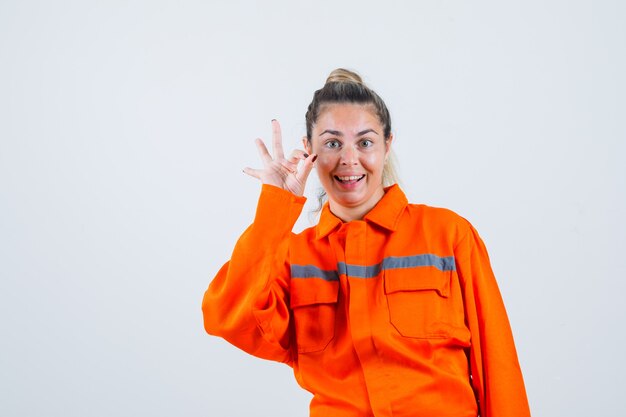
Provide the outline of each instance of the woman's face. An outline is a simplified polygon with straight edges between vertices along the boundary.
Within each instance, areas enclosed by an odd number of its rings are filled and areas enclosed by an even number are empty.
[[[360,219],[375,206],[384,194],[382,178],[384,164],[389,151],[392,137],[385,141],[382,124],[371,105],[347,104],[329,104],[323,108],[312,130],[311,143],[305,143],[308,152],[317,154],[317,159],[315,164],[320,181],[328,196],[331,211],[344,221]]]

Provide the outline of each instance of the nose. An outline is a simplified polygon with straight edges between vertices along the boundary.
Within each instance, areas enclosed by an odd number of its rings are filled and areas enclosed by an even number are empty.
[[[356,165],[358,161],[358,157],[357,152],[352,146],[347,146],[342,149],[340,161],[342,165]]]

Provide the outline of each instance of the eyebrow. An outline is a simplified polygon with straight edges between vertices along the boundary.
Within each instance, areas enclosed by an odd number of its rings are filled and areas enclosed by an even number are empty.
[[[334,135],[339,136],[343,136],[343,133],[339,131],[326,129],[318,136],[321,136],[328,133]],[[377,133],[374,129],[367,129],[357,133],[357,136],[361,136],[366,134],[372,132],[378,135],[378,131]]]

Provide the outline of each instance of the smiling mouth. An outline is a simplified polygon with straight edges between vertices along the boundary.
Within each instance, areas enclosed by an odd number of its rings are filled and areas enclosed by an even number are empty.
[[[361,180],[365,177],[365,174],[361,175],[355,176],[334,176],[335,179],[340,182],[344,184],[350,184],[355,183]]]

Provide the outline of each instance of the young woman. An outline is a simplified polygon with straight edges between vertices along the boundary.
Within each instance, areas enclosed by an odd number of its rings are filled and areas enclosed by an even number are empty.
[[[389,157],[393,140],[389,113],[383,101],[354,73],[340,68],[332,72],[323,88],[316,92],[306,114],[307,135],[303,140],[304,149],[284,156],[279,122],[273,120],[273,156],[261,140],[256,140],[264,167],[259,169],[245,168],[245,172],[263,183],[254,221],[239,239],[230,260],[222,267],[204,295],[203,308],[205,329],[253,355],[291,365],[299,384],[314,395],[309,409],[312,417],[470,416],[497,417],[530,415],[521,373],[507,316],[483,243],[469,222],[449,210],[408,203],[401,189],[393,183]],[[291,229],[302,211],[306,178],[314,166],[327,197],[317,225],[295,235]]]

